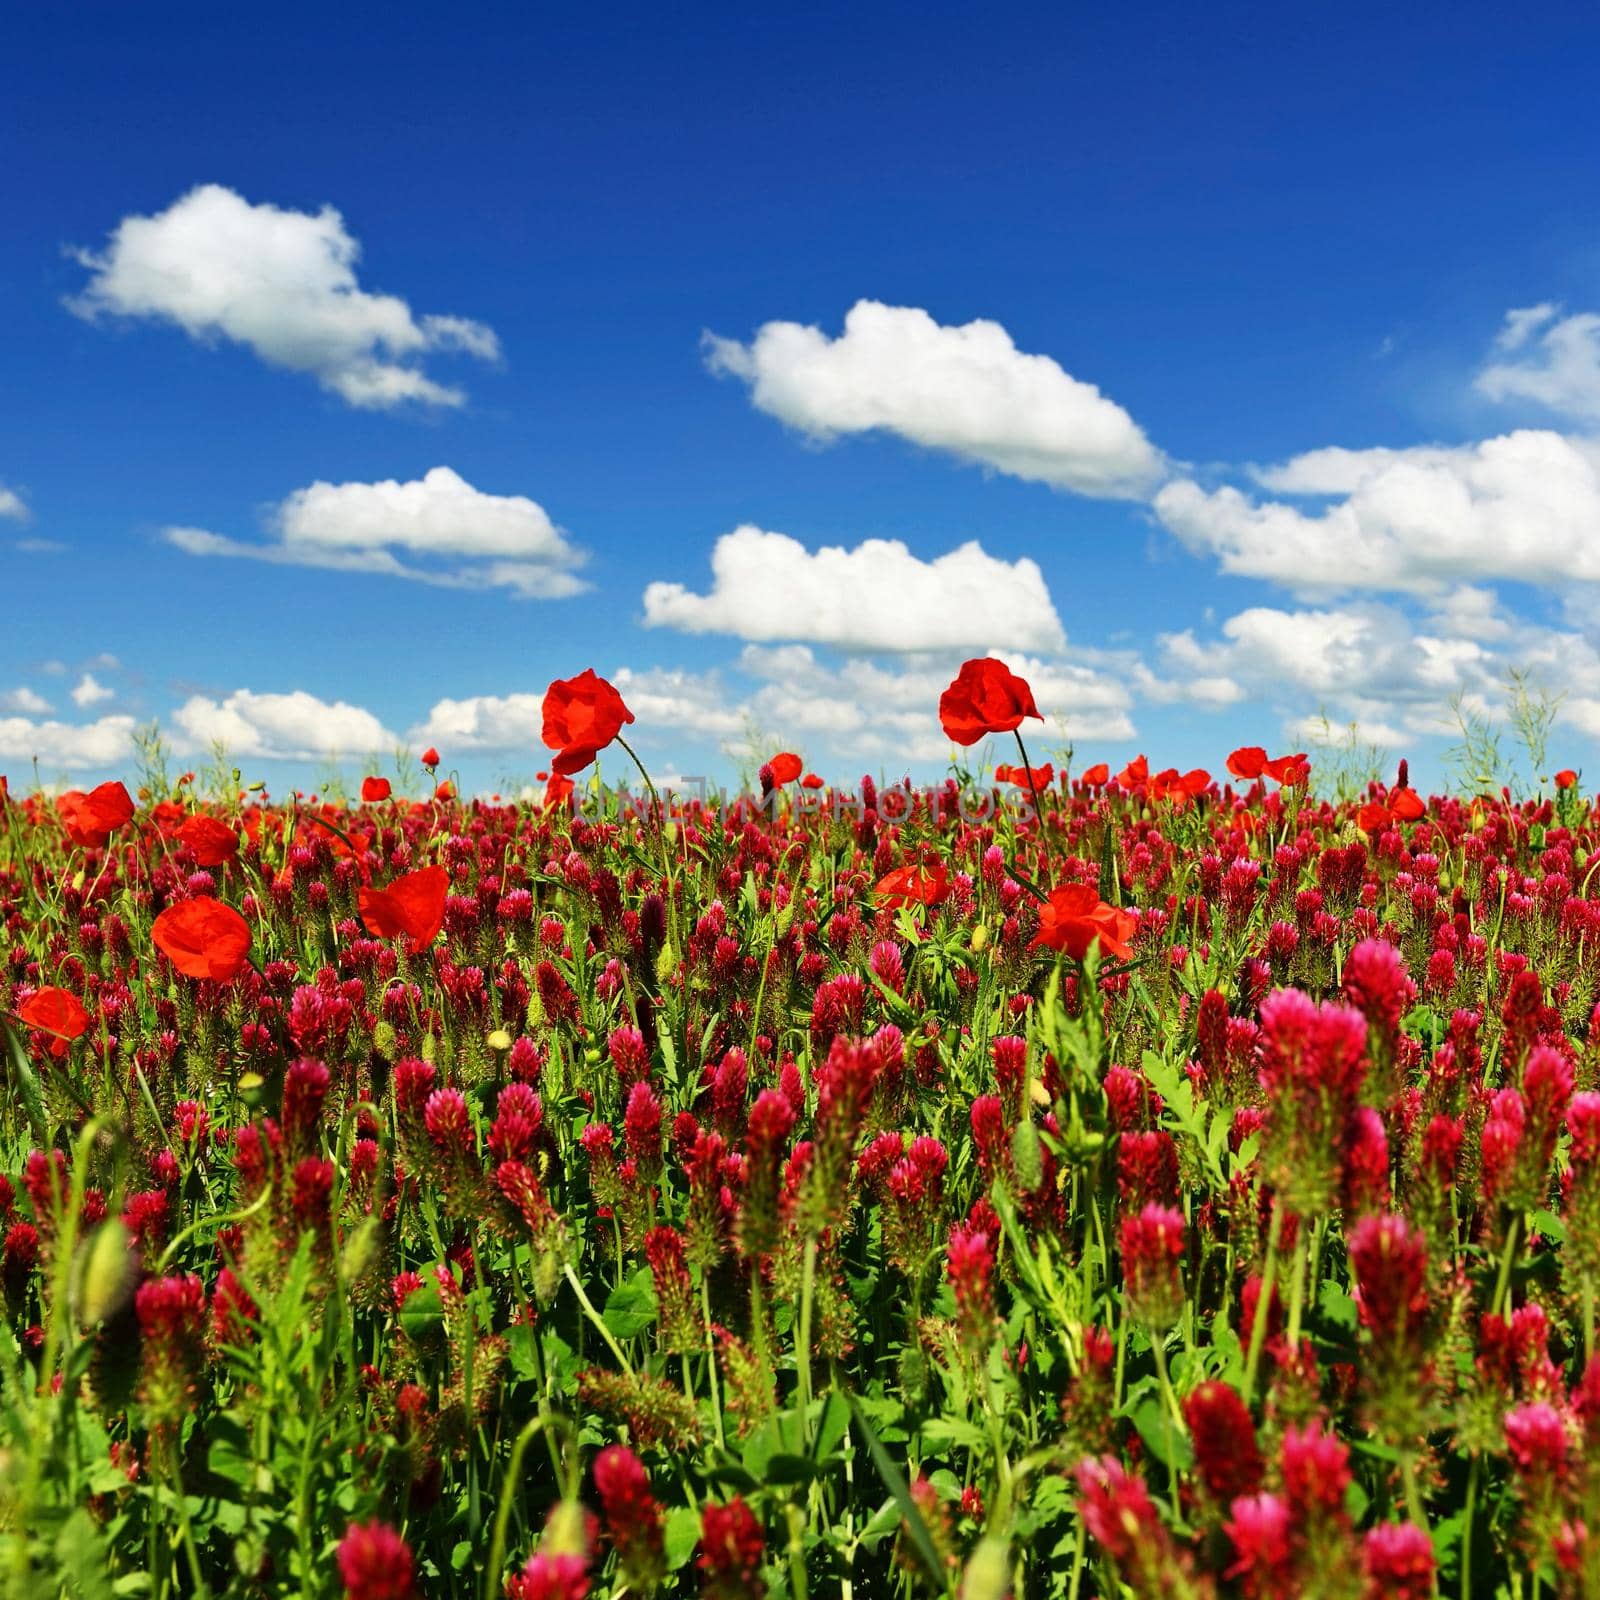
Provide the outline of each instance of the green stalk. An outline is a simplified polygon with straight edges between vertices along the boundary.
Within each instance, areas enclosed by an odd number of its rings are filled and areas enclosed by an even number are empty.
[[[1279,1244],[1281,1238],[1283,1211],[1281,1200],[1275,1198],[1269,1230],[1267,1255],[1263,1271],[1261,1290],[1252,1327],[1243,1386],[1243,1398],[1247,1406],[1252,1403],[1261,1352],[1263,1347],[1272,1293],[1276,1282]]]

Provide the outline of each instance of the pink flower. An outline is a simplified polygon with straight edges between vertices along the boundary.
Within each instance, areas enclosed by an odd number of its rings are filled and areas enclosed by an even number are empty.
[[[413,1593],[413,1555],[408,1545],[392,1527],[376,1518],[364,1524],[351,1524],[337,1550],[338,1567],[349,1600],[409,1600]]]

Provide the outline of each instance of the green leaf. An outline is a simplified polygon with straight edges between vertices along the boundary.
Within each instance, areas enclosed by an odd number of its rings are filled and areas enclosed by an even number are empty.
[[[112,1587],[108,1567],[107,1550],[103,1534],[87,1511],[80,1506],[72,1512],[63,1524],[55,1541],[55,1555],[66,1581],[66,1587],[73,1600],[112,1600]]]
[[[1135,1408],[1132,1419],[1149,1453],[1171,1470],[1185,1471],[1192,1466],[1194,1459],[1192,1444],[1166,1411],[1164,1403],[1154,1395],[1145,1399]]]
[[[1348,1333],[1354,1333],[1358,1324],[1358,1309],[1353,1298],[1343,1286],[1330,1277],[1322,1280],[1319,1291],[1318,1308],[1323,1318],[1330,1323]]]
[[[619,1340],[635,1336],[655,1322],[657,1317],[657,1304],[651,1269],[647,1266],[637,1270],[633,1276],[613,1290],[601,1315],[605,1325]]]
[[[693,1554],[700,1537],[700,1514],[690,1507],[672,1507],[665,1518],[664,1545],[668,1569],[676,1571],[685,1565]]]
[[[910,1494],[904,1475],[888,1455],[854,1396],[848,1397],[855,1421],[881,1479],[893,1498],[905,1523],[912,1548],[938,1591],[945,1592],[948,1586],[942,1562],[925,1522]]]
[[[399,1321],[407,1337],[415,1341],[424,1341],[442,1326],[443,1314],[437,1283],[425,1280],[423,1287],[408,1296],[399,1314]]]

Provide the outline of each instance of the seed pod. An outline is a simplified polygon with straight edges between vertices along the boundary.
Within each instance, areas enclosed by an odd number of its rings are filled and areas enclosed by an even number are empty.
[[[88,1329],[111,1317],[128,1302],[138,1276],[139,1257],[120,1218],[111,1218],[101,1224],[79,1253],[78,1266],[77,1301],[81,1326]]]

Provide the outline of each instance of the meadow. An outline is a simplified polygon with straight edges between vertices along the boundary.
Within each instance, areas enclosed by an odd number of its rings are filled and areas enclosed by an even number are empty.
[[[519,802],[460,798],[433,750],[421,793],[371,773],[358,801],[196,795],[193,781],[0,799],[0,1005],[7,1086],[0,1112],[0,1570],[12,1596],[579,1600],[585,1596],[835,1597],[1578,1596],[1600,1591],[1600,1366],[1593,1359],[1600,1266],[1600,827],[1573,771],[1511,790],[1425,796],[1397,777],[1335,799],[1304,754],[1235,749],[1208,771],[1030,765],[1031,690],[996,660],[967,663],[939,707],[959,759],[936,788],[826,782],[777,750],[737,806],[657,794],[626,741],[632,713],[592,671],[552,685],[544,706],[549,789]]]

